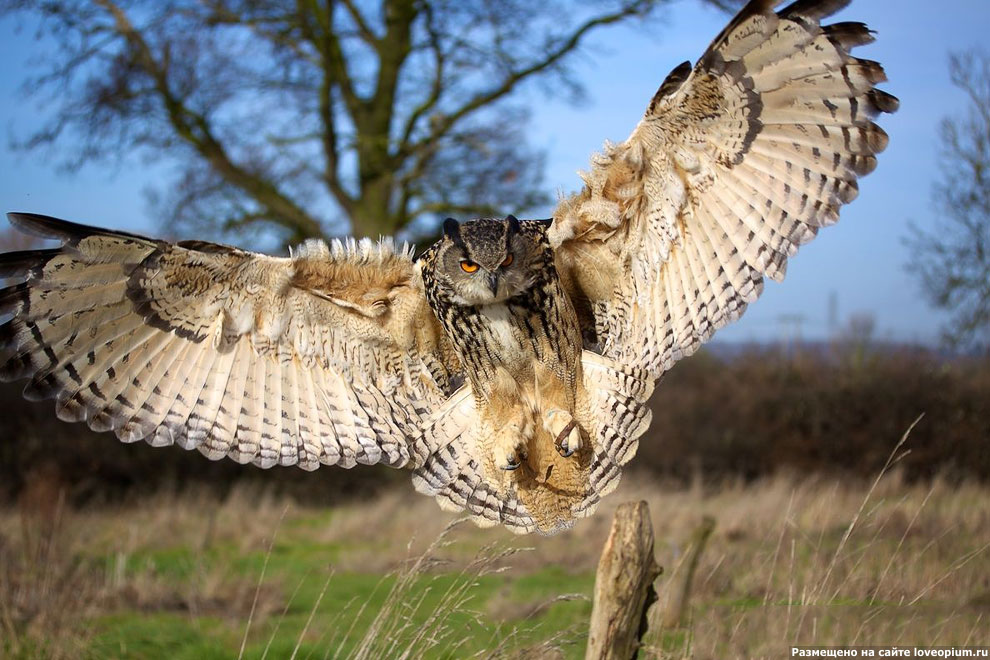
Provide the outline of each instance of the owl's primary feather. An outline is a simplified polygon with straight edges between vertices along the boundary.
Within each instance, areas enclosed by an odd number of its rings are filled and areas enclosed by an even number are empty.
[[[307,242],[288,258],[275,258],[199,241],[174,244],[27,214],[10,214],[15,226],[63,241],[60,248],[0,255],[0,277],[17,281],[0,292],[2,379],[28,378],[28,398],[55,398],[58,417],[116,433],[121,440],[196,447],[207,456],[273,466],[382,464],[413,469],[413,484],[448,509],[465,509],[482,525],[502,524],[514,531],[552,533],[593,512],[600,499],[613,489],[651,419],[647,401],[659,376],[743,312],[760,295],[765,277],[781,280],[789,258],[857,196],[857,178],[871,172],[888,138],[872,119],[897,108],[897,100],[874,86],[885,79],[880,64],[851,56],[850,50],[873,39],[862,23],[819,24],[849,0],[799,0],[775,13],[776,0],[751,0],[693,66],[685,62],[667,76],[630,138],[594,158],[582,191],[559,202],[552,223],[486,220],[445,226],[445,237],[419,260],[390,242]]]
[[[143,439],[156,446],[178,444],[214,459],[226,456],[263,467],[376,464],[404,467],[410,462],[410,443],[419,439],[432,413],[450,393],[451,357],[423,295],[421,281],[407,249],[396,250],[390,242],[309,243],[290,258],[274,258],[207,243],[168,243],[27,214],[10,214],[14,226],[64,243],[60,248],[0,255],[0,276],[25,280],[0,292],[2,311],[13,314],[0,335],[6,359],[0,370],[2,379],[30,378],[24,394],[31,399],[56,398],[56,414],[65,421],[86,421],[95,431],[113,430],[125,443]]]
[[[743,8],[692,69],[687,63],[674,70],[658,91],[640,123],[624,143],[607,146],[584,176],[585,189],[559,203],[549,237],[557,252],[557,266],[573,298],[582,301],[586,324],[593,325],[602,354],[621,363],[640,367],[656,378],[711,337],[715,330],[738,318],[762,292],[764,277],[782,281],[788,260],[824,226],[836,222],[840,206],[853,200],[858,192],[857,178],[874,170],[877,155],[887,144],[887,135],[872,121],[879,113],[896,111],[898,100],[873,86],[886,79],[879,63],[852,57],[850,48],[872,42],[872,33],[861,23],[839,23],[822,27],[818,21],[846,6],[849,0],[800,0],[776,13],[773,0],[753,0]]]

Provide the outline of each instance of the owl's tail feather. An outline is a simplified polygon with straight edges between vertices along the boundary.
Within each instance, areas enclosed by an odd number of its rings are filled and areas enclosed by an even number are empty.
[[[450,511],[466,510],[480,527],[488,527],[501,523],[515,533],[553,534],[571,527],[577,519],[591,515],[600,501],[617,487],[621,474],[621,467],[635,455],[639,438],[648,428],[652,414],[646,403],[653,390],[653,381],[645,371],[621,365],[597,354],[585,351],[582,359],[585,389],[589,396],[589,413],[596,426],[587,429],[591,437],[591,452],[580,469],[583,475],[580,479],[568,481],[564,489],[552,482],[518,476],[506,485],[485,470],[486,445],[482,436],[487,431],[479,425],[473,396],[468,385],[456,392],[436,414],[412,447],[417,468],[413,472],[413,483],[418,492],[435,497],[442,509]]]
[[[434,497],[442,509],[449,511],[466,510],[480,527],[490,527],[501,523],[514,533],[522,534],[537,531],[538,526],[513,489],[505,493],[500,486],[488,482],[479,461],[483,455],[478,435],[483,431],[479,428],[474,399],[470,386],[466,385],[456,392],[434,416],[419,439],[412,444],[413,459],[420,465],[413,472],[413,484],[418,492]],[[437,447],[431,454],[427,447]]]

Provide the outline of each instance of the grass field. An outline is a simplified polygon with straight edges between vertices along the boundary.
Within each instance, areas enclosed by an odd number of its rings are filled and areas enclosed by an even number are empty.
[[[660,595],[643,657],[782,657],[791,644],[990,644],[990,487],[972,484],[904,484],[895,470],[877,483],[782,476],[750,484],[670,489],[629,476],[595,516],[556,538],[520,537],[459,523],[407,487],[386,492],[369,501],[311,508],[253,490],[236,490],[224,499],[190,492],[153,495],[124,504],[69,511],[41,486],[24,496],[19,507],[0,511],[0,656],[15,657],[230,658],[279,658],[413,657],[582,657],[596,563],[616,505],[635,498],[649,501],[657,538],[656,554],[665,571],[656,584]],[[698,565],[686,619],[662,625],[666,603],[682,584],[682,562],[693,532],[706,514],[715,517],[716,527]]]

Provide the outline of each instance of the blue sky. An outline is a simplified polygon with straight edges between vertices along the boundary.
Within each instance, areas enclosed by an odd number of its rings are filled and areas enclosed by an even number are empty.
[[[833,20],[862,20],[878,33],[877,42],[858,51],[860,55],[883,62],[891,81],[883,88],[901,98],[901,111],[881,122],[892,138],[876,172],[862,181],[860,198],[843,211],[841,223],[824,231],[791,261],[784,284],[768,283],[762,298],[734,325],[719,332],[719,340],[773,340],[782,334],[781,315],[806,316],[802,334],[807,338],[825,338],[830,297],[836,300],[840,323],[853,314],[872,313],[880,337],[908,341],[933,341],[944,317],[923,302],[916,282],[907,272],[909,254],[903,245],[908,219],[928,227],[934,218],[929,191],[937,175],[936,130],[942,117],[963,112],[964,98],[948,83],[947,52],[981,45],[990,31],[990,0],[856,0]],[[619,27],[598,34],[574,63],[574,69],[587,86],[587,101],[577,106],[544,96],[534,89],[528,92],[533,111],[531,140],[548,151],[547,184],[551,190],[569,191],[579,185],[575,172],[586,167],[591,153],[599,149],[605,138],[620,142],[631,131],[658,85],[673,66],[686,59],[695,60],[728,19],[726,15],[688,0],[681,0],[649,27]],[[6,101],[0,107],[0,174],[0,207],[6,210],[34,211],[106,226],[155,234],[156,227],[148,215],[143,190],[165,174],[164,168],[131,160],[120,169],[96,164],[71,175],[56,172],[55,164],[40,154],[10,152],[8,136],[22,134],[44,110],[17,92],[28,62],[39,49],[30,32],[16,32],[10,20],[0,23],[0,93]]]

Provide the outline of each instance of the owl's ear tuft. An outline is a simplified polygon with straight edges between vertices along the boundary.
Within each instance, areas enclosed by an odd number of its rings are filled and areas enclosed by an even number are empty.
[[[518,233],[520,230],[520,224],[518,219],[514,215],[510,214],[506,218],[509,228],[509,233],[512,234]]]
[[[453,218],[447,218],[443,223],[443,234],[456,245],[466,252],[468,251],[461,236],[459,222]]]
[[[460,239],[459,225],[458,221],[453,218],[446,218],[444,221],[442,226],[444,235],[456,242]]]

